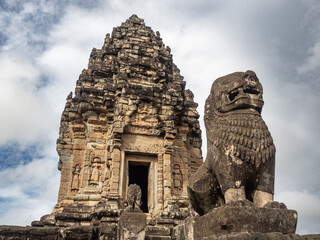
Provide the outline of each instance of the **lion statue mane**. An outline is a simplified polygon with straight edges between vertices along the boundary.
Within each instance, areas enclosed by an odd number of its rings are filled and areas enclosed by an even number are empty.
[[[206,101],[204,119],[206,128],[207,142],[207,154],[205,162],[201,165],[194,175],[190,176],[188,188],[189,195],[192,207],[201,215],[205,214],[214,208],[230,202],[248,199],[256,206],[262,207],[266,204],[273,201],[274,185],[275,153],[275,148],[272,138],[264,121],[261,116],[261,112],[264,102],[262,97],[263,91],[262,85],[253,70],[245,72],[236,72],[217,79],[212,85],[211,91]]]

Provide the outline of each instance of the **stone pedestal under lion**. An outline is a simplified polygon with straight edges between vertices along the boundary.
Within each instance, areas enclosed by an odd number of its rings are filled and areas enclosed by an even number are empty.
[[[281,232],[285,234],[294,234],[297,220],[297,213],[292,210],[287,210],[285,205],[273,201],[274,189],[275,155],[275,147],[269,130],[261,116],[262,109],[264,102],[262,97],[263,91],[262,85],[253,71],[233,73],[217,79],[212,86],[210,94],[206,101],[204,117],[207,137],[207,154],[205,162],[189,180],[188,191],[192,207],[202,216],[195,219],[195,225],[194,234],[196,238],[201,238],[216,234],[223,234],[237,232]]]

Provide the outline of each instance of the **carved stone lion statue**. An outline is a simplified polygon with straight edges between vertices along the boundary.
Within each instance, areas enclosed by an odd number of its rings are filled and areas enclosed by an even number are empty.
[[[268,203],[273,201],[274,185],[275,155],[275,147],[271,136],[266,125],[261,116],[261,112],[264,102],[262,97],[263,91],[261,83],[253,71],[236,72],[217,79],[212,86],[210,94],[206,101],[204,118],[205,122],[207,138],[207,153],[206,160],[197,171],[189,180],[188,190],[191,203],[194,209],[201,215],[205,214],[214,208],[233,201],[244,200],[246,199],[252,201],[255,206],[262,207]]]

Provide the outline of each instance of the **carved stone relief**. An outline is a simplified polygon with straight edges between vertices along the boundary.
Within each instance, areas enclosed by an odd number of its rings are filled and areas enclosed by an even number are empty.
[[[96,157],[94,158],[93,158],[92,162],[91,175],[90,173],[89,185],[94,186],[102,186],[102,163],[100,158]]]
[[[77,191],[79,189],[80,177],[80,173],[81,169],[80,169],[79,165],[76,165],[73,169],[72,183],[71,188],[72,191]]]
[[[110,191],[110,186],[111,172],[112,162],[111,160],[107,160],[106,162],[105,173],[103,185],[105,191],[108,192]]]
[[[156,128],[158,125],[157,111],[156,110],[152,105],[151,103],[141,102],[138,107],[137,112],[132,116],[131,121],[132,126],[139,127],[141,127]]]
[[[137,108],[136,112],[131,116],[129,125],[127,125],[126,130],[128,133],[132,133],[150,135],[158,135],[160,134],[159,125],[159,121],[157,112],[157,108],[153,107],[151,103],[141,102]]]
[[[122,150],[126,151],[148,153],[163,153],[164,151],[164,146],[163,139],[155,137],[150,136],[136,135],[130,135],[124,134],[122,140]]]
[[[181,165],[175,164],[172,171],[173,185],[173,194],[176,195],[180,194],[182,192],[183,186],[183,175],[180,166]]]

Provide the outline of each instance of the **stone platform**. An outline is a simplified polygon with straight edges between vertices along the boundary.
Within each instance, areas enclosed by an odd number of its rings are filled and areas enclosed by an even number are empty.
[[[297,212],[293,210],[288,210],[285,205],[274,202],[267,207],[261,208],[255,207],[249,200],[244,200],[231,203],[214,209],[208,213],[195,219],[194,226],[194,233],[195,239],[199,239],[213,235],[218,235],[240,232],[258,232],[262,233],[279,232],[286,234],[294,234],[295,232],[297,220]]]
[[[259,208],[255,206],[248,200],[233,202],[217,208],[202,216],[192,217],[191,216],[186,219],[183,226],[178,229],[177,239],[200,240],[291,240],[320,240],[320,235],[318,234],[300,235],[295,233],[297,221],[297,212],[293,210],[288,210],[284,204],[282,203],[275,202],[267,204],[264,208]]]
[[[293,234],[285,235],[281,233],[277,232],[269,233],[262,233],[257,232],[253,233],[237,233],[222,235],[216,235],[208,237],[200,238],[202,240],[318,240],[320,239],[320,235],[316,234],[305,235],[301,236],[297,234]]]

